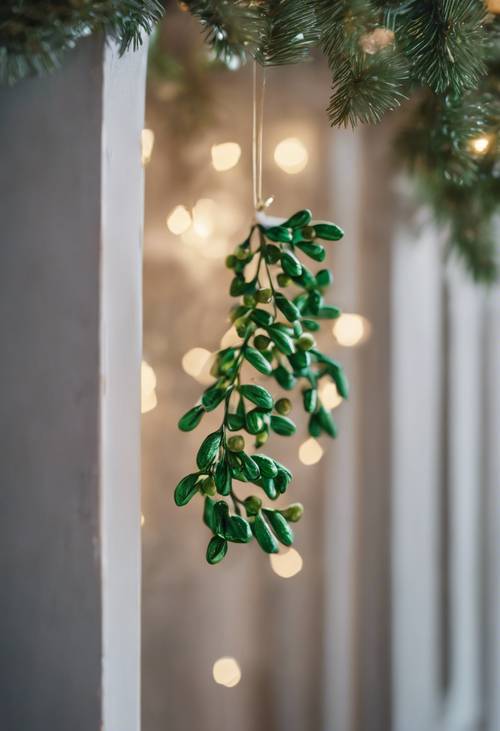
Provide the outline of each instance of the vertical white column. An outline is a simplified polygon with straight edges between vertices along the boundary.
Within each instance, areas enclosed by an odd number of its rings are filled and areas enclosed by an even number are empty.
[[[500,346],[500,288],[498,285],[495,290],[489,293],[485,305],[485,318],[484,339],[486,358],[484,393],[484,403],[486,411],[484,448],[486,493],[483,513],[485,524],[483,536],[485,548],[484,555],[486,562],[484,576],[486,580],[485,603],[485,617],[486,641],[483,645],[485,653],[485,702],[487,722],[487,731],[495,731],[500,728],[500,535]]]
[[[140,493],[140,367],[142,348],[142,266],[143,172],[141,164],[141,132],[143,125],[147,56],[145,48],[119,58],[114,47],[107,45],[104,50],[102,145],[101,242],[101,299],[100,360],[102,391],[101,411],[100,520],[102,546],[103,706],[104,731],[137,731],[140,726]]]
[[[451,267],[448,272],[449,292],[449,424],[450,548],[451,659],[450,693],[447,700],[445,718],[446,728],[455,731],[479,728],[482,713],[481,702],[481,537],[480,528],[483,474],[482,465],[482,393],[481,384],[483,377],[483,289],[471,281],[459,267]]]
[[[351,396],[349,401],[335,417],[339,421],[340,431],[339,439],[331,450],[327,450],[327,483],[325,516],[328,522],[325,528],[328,576],[325,587],[325,614],[327,619],[325,628],[324,731],[350,731],[354,726],[357,680],[357,656],[356,643],[357,621],[356,590],[358,575],[359,487],[358,464],[359,438],[359,421],[362,404],[357,353],[345,349],[342,354],[342,361],[351,384]],[[339,129],[332,134],[330,149],[330,180],[333,220],[346,230],[345,239],[335,248],[335,302],[348,311],[359,311],[358,259],[361,234],[359,209],[362,186],[362,141],[360,133]]]
[[[392,392],[391,396],[392,428],[391,432],[392,494],[392,643],[393,731],[432,731],[437,727],[439,711],[439,511],[441,476],[441,389],[443,344],[442,335],[442,291],[440,250],[434,229],[427,227],[417,240],[403,223],[395,233],[392,284]]]
[[[139,731],[139,559],[139,400],[142,183],[140,148],[144,91],[145,50],[119,60],[101,37],[91,37],[65,56],[63,69],[43,78],[34,78],[0,90],[0,332],[1,338],[0,491],[0,702],[2,731],[90,731]]]

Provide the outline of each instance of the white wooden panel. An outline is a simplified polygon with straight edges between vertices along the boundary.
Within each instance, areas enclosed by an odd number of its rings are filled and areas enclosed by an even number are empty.
[[[481,392],[482,366],[482,329],[483,325],[482,290],[470,280],[462,269],[452,265],[448,271],[449,291],[448,313],[449,329],[449,390],[448,399],[450,520],[450,618],[451,622],[450,689],[446,704],[445,727],[451,731],[459,731],[478,728],[481,720],[480,656],[481,646],[481,580],[480,517],[482,474],[481,464],[482,406]]]
[[[438,708],[438,522],[440,475],[440,398],[442,349],[440,252],[435,232],[427,227],[415,241],[415,232],[402,225],[395,236],[394,249],[392,291],[392,438],[391,443],[392,465],[392,563],[393,731],[434,731]]]

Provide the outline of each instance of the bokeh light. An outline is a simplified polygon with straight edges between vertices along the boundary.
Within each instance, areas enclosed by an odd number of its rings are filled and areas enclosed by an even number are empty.
[[[154,132],[150,129],[144,128],[141,133],[141,157],[142,165],[145,166],[150,162],[154,145]]]
[[[167,218],[167,228],[174,234],[179,235],[185,233],[190,228],[192,221],[191,216],[185,206],[177,205]]]
[[[481,135],[470,140],[469,144],[469,148],[472,153],[479,155],[485,155],[490,149],[494,138],[490,135]]]
[[[241,670],[237,661],[232,657],[221,657],[213,664],[213,677],[216,683],[229,688],[235,687],[241,681]]]
[[[301,444],[299,448],[299,460],[305,465],[309,466],[318,463],[321,459],[324,453],[323,449],[317,440],[312,437]]]
[[[370,324],[366,319],[360,315],[352,313],[343,313],[335,322],[332,329],[333,334],[340,346],[347,347],[352,347],[360,344],[368,338],[370,333]]]
[[[331,410],[337,408],[341,404],[343,400],[341,396],[339,395],[335,384],[331,382],[327,382],[322,385],[319,390],[319,395],[324,407]]]
[[[144,360],[141,362],[141,413],[146,413],[154,409],[157,405],[157,400],[156,389],[157,381],[155,373],[152,367]]]
[[[194,378],[198,378],[206,365],[212,354],[209,350],[202,348],[196,347],[189,350],[182,358],[182,365],[183,369],[186,373]]]
[[[303,560],[300,554],[293,548],[288,548],[276,554],[272,554],[269,556],[272,569],[277,575],[283,578],[291,578],[300,572],[303,567]]]
[[[215,170],[220,172],[230,170],[238,164],[241,154],[241,148],[239,144],[234,142],[228,142],[212,146],[211,151],[212,164]]]
[[[207,198],[199,199],[193,208],[193,213],[192,217],[194,230],[198,236],[204,239],[210,237],[213,233],[215,228],[217,212],[217,206],[214,200]]]
[[[296,174],[301,172],[306,166],[308,162],[308,152],[301,140],[295,137],[283,139],[276,147],[274,153],[274,159],[277,165],[285,172],[289,174]]]

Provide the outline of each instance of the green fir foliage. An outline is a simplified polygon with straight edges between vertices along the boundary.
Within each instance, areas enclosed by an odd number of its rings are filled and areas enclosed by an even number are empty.
[[[12,84],[29,75],[51,71],[58,67],[65,52],[73,48],[79,39],[99,31],[118,42],[121,54],[131,47],[136,48],[142,43],[142,35],[150,33],[154,25],[163,15],[163,7],[159,0],[75,0],[71,2],[64,0],[53,0],[46,2],[39,0],[4,0],[0,5],[0,83]]]

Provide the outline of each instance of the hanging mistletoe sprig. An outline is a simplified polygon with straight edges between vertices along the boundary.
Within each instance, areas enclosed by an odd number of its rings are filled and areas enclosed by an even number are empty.
[[[265,376],[274,378],[281,388],[290,391],[300,382],[304,408],[309,415],[308,432],[316,438],[323,433],[335,438],[337,431],[330,412],[322,405],[318,390],[321,379],[332,379],[343,399],[348,397],[348,384],[341,364],[318,350],[313,333],[319,330],[321,320],[338,318],[341,310],[324,302],[324,291],[333,281],[330,270],[322,269],[315,274],[296,256],[301,252],[318,263],[325,259],[326,251],[321,241],[337,241],[343,237],[343,231],[333,223],[313,222],[310,210],[301,210],[279,225],[254,224],[248,237],[227,259],[226,264],[235,273],[230,288],[230,295],[242,299],[231,311],[231,318],[242,344],[217,351],[212,372],[217,381],[203,392],[201,402],[188,411],[179,421],[179,429],[190,432],[199,425],[205,413],[223,407],[221,426],[203,440],[196,457],[197,470],[183,478],[175,489],[174,498],[177,506],[185,506],[197,494],[204,496],[204,521],[213,534],[205,555],[209,564],[216,564],[226,556],[229,542],[248,543],[254,538],[266,553],[278,552],[278,541],[289,547],[295,536],[290,524],[299,520],[303,511],[301,503],[293,503],[282,509],[264,506],[262,498],[254,494],[242,499],[237,495],[235,482],[249,483],[261,489],[267,499],[273,501],[286,492],[292,478],[290,470],[274,458],[259,453],[250,455],[242,431],[254,438],[254,445],[258,450],[267,442],[270,432],[289,437],[296,432],[295,423],[288,417],[293,405],[287,397],[275,400],[267,387],[243,381],[243,367],[249,366]],[[299,289],[292,300],[283,292],[293,285]]]

